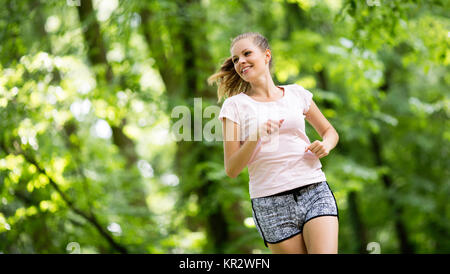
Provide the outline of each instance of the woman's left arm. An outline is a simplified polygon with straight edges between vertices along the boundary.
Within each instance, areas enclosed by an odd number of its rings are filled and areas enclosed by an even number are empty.
[[[305,149],[305,153],[308,149],[312,152],[315,153],[318,158],[326,157],[332,149],[337,145],[339,138],[338,133],[321,112],[313,100],[308,111],[305,115],[305,119],[314,127],[318,134],[322,137],[323,141],[316,140]]]

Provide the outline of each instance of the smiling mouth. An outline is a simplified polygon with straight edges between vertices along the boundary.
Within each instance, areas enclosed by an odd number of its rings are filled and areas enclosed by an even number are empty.
[[[248,67],[244,68],[241,72],[243,74],[244,74],[252,67]]]

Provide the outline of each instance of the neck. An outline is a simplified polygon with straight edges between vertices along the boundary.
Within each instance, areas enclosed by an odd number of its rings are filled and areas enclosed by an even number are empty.
[[[266,98],[270,99],[271,98],[276,97],[279,91],[277,87],[275,85],[271,76],[269,75],[264,75],[252,83],[251,84],[251,89],[246,93],[250,96],[252,96],[262,98]]]

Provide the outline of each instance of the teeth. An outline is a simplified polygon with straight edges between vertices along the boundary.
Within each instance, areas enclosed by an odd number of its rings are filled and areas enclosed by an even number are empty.
[[[244,72],[250,68],[251,67],[247,67],[243,69],[242,72]]]

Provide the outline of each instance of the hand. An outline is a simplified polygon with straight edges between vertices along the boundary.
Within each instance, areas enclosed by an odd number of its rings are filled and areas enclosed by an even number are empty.
[[[275,121],[270,119],[265,123],[263,123],[260,127],[258,131],[258,137],[264,136],[268,136],[278,131],[284,121],[284,119],[282,119],[278,121]]]
[[[319,159],[324,157],[328,155],[330,151],[329,147],[328,147],[327,143],[320,141],[316,140],[308,146],[306,147],[305,152],[309,149],[312,152],[316,155]]]

